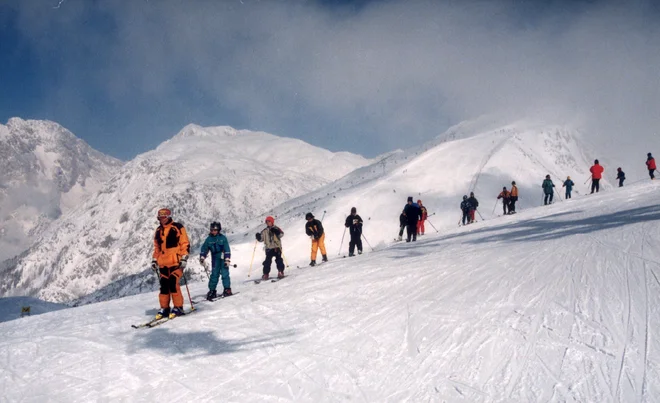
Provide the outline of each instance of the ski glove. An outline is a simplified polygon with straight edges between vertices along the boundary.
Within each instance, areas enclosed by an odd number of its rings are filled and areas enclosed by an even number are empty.
[[[183,270],[184,269],[185,269],[187,265],[187,261],[188,257],[189,256],[185,255],[183,256],[182,256],[179,264],[179,268]]]
[[[151,265],[151,269],[155,272],[157,273],[159,269],[159,267],[156,259],[152,259]]]
[[[225,266],[226,267],[228,268],[230,265],[230,260],[229,258],[225,258],[224,260]]]
[[[255,236],[257,241],[261,242],[262,240],[262,238],[261,233],[256,233]]]
[[[272,233],[277,236],[281,235],[280,234],[280,230],[274,227],[271,227],[270,229],[271,233]]]
[[[200,265],[204,265],[205,259],[205,257],[204,256],[200,256],[199,261]]]

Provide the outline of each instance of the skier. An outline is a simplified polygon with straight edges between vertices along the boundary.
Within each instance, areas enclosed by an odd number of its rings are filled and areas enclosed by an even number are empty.
[[[263,263],[263,271],[262,280],[268,280],[271,267],[272,259],[275,258],[275,261],[278,272],[277,278],[284,278],[284,263],[282,257],[282,246],[281,239],[284,234],[280,228],[274,225],[274,218],[271,216],[267,216],[265,220],[267,227],[259,233],[255,234],[257,242],[264,242],[265,250],[265,259]]]
[[[518,189],[515,181],[512,181],[512,185],[510,193],[509,206],[509,214],[514,214],[516,213],[515,208],[515,203],[517,202],[518,198]]]
[[[570,176],[567,176],[567,178],[563,183],[562,187],[566,187],[565,193],[565,197],[566,199],[570,199],[571,197],[572,189],[574,185],[574,183],[571,179]]]
[[[597,158],[594,162],[594,164],[590,169],[592,176],[591,194],[593,194],[595,189],[596,193],[600,192],[599,191],[599,182],[602,177],[602,172],[603,174],[604,169],[600,164],[599,166],[599,161]]]
[[[474,195],[474,192],[470,192],[470,197],[468,198],[468,202],[469,202],[471,207],[469,212],[470,218],[470,223],[474,223],[475,221],[475,213],[477,209],[479,204],[478,201]]]
[[[160,309],[155,318],[160,319],[164,317],[175,318],[173,317],[184,315],[183,304],[183,298],[178,280],[183,276],[183,271],[186,266],[190,248],[186,231],[183,225],[172,220],[172,213],[170,209],[164,208],[158,211],[157,217],[160,224],[156,230],[153,240],[154,244],[154,250],[151,265],[152,270],[159,274],[160,291],[159,296]],[[174,305],[170,310],[170,299]]]
[[[553,201],[554,189],[555,186],[550,178],[550,174],[546,175],[545,179],[542,184],[542,187],[545,195],[544,200],[544,205],[552,204]]]
[[[399,220],[400,228],[398,237],[397,241],[402,241],[403,232],[407,225],[407,218],[405,212],[405,208],[400,215]]]
[[[417,203],[421,211],[421,218],[418,222],[417,227],[417,231],[418,235],[424,235],[425,229],[424,223],[428,216],[428,213],[426,207],[424,207],[421,200],[418,200]]]
[[[463,215],[462,216],[462,225],[465,225],[470,223],[470,212],[472,208],[467,195],[464,195],[460,207],[462,211]]]
[[[404,208],[404,213],[407,219],[407,237],[406,242],[416,241],[417,233],[417,224],[421,216],[421,211],[418,205],[413,202],[412,196],[408,197],[406,206]]]
[[[212,222],[210,225],[210,232],[203,244],[201,248],[199,262],[203,266],[207,255],[211,251],[211,259],[212,269],[208,285],[209,291],[207,294],[207,299],[210,300],[217,298],[217,293],[216,289],[219,277],[222,278],[223,289],[222,297],[232,296],[230,277],[229,270],[231,254],[229,244],[227,238],[220,232],[222,228],[220,222]]]
[[[362,254],[362,244],[361,240],[362,232],[363,221],[359,215],[357,215],[356,207],[351,207],[351,214],[346,218],[345,223],[345,227],[349,229],[350,236],[349,251],[349,257],[354,256],[355,247],[357,246],[358,254]]]
[[[317,250],[320,249],[322,256],[322,262],[326,262],[328,261],[324,242],[325,236],[323,227],[321,222],[314,218],[313,214],[310,212],[306,214],[306,218],[307,222],[305,226],[306,234],[311,237],[312,241],[311,250],[311,257],[310,266],[315,266],[316,262]]]
[[[619,167],[618,169],[617,167],[617,176],[616,178],[619,182],[619,187],[623,187],[623,183],[625,180],[625,173],[621,170],[623,169]]]
[[[498,196],[497,199],[504,199],[502,200],[503,206],[503,214],[507,216],[507,209],[509,205],[510,193],[505,186],[502,191]]]
[[[646,163],[650,178],[653,180],[655,179],[654,174],[655,169],[656,171],[656,164],[654,159],[651,153],[647,153],[647,159]]]

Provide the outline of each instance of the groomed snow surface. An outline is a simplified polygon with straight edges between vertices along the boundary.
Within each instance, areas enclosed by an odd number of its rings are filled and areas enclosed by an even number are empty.
[[[247,284],[244,272],[235,272],[232,279],[236,296],[212,303],[201,302],[196,313],[151,329],[131,329],[131,325],[148,320],[157,310],[157,294],[151,293],[0,323],[0,388],[4,401],[36,402],[143,401],[313,402],[356,401],[379,402],[660,402],[660,271],[658,183],[649,183],[591,195],[482,222],[445,233],[427,235],[414,244],[398,243],[386,249],[356,257],[343,259],[330,252],[331,262],[314,268],[288,269],[289,277],[277,283]],[[193,297],[206,292],[205,283],[191,285]],[[258,253],[252,277],[258,276],[262,254]]]

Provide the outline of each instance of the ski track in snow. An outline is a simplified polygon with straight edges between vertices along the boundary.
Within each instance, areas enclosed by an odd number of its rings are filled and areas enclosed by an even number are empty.
[[[151,329],[132,330],[130,325],[145,321],[156,312],[157,296],[151,293],[0,323],[0,385],[6,401],[154,401],[337,402],[350,401],[383,402],[415,401],[448,402],[648,402],[660,401],[660,354],[656,345],[660,314],[660,283],[656,273],[660,264],[659,231],[660,207],[655,204],[656,183],[579,198],[439,234],[421,236],[417,243],[396,243],[385,249],[355,257],[335,260],[314,268],[290,269],[286,280],[253,284],[233,276],[236,297],[197,304],[198,312]],[[205,283],[191,284],[191,295],[204,295]]]

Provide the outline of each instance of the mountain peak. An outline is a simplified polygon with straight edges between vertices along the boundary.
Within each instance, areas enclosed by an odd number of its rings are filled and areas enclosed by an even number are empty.
[[[239,135],[240,131],[232,127],[228,126],[221,126],[205,127],[195,124],[188,124],[173,138],[201,137],[213,137],[215,136],[232,137]]]

